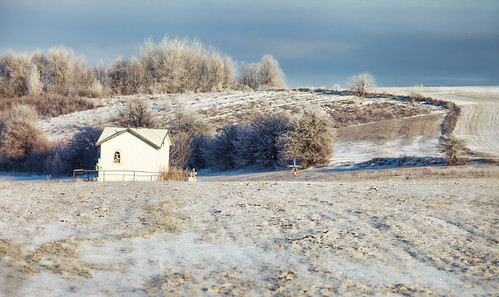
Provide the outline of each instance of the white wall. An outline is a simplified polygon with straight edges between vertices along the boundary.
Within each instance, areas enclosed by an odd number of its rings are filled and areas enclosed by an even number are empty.
[[[99,164],[99,181],[127,180],[157,180],[157,172],[163,171],[168,169],[169,161],[169,145],[166,143],[162,148],[158,150],[132,134],[127,132],[111,139],[101,144],[101,152]],[[121,155],[121,164],[114,163],[114,152],[119,151]],[[137,171],[144,171],[148,173],[139,172]]]

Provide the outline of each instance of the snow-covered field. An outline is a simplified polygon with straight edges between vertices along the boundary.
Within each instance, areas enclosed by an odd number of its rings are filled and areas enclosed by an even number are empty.
[[[467,147],[475,152],[481,153],[494,158],[499,158],[499,87],[495,86],[489,87],[427,87],[422,89],[423,95],[435,98],[454,102],[460,106],[462,111],[454,133],[457,136],[467,140]],[[412,88],[382,88],[383,91],[400,94],[409,94]]]
[[[394,158],[404,156],[426,157],[440,155],[437,148],[440,124],[445,114],[441,109],[433,106],[409,103],[387,98],[366,99],[343,93],[325,93],[286,91],[249,92],[230,92],[199,94],[149,95],[140,97],[150,104],[156,115],[167,127],[179,105],[187,106],[208,119],[214,127],[220,128],[226,125],[247,121],[257,114],[274,111],[283,111],[292,114],[298,113],[307,105],[317,105],[329,112],[340,111],[348,115],[354,113],[347,110],[364,110],[377,104],[386,106],[372,108],[374,113],[382,109],[384,113],[392,113],[392,118],[370,122],[365,122],[338,129],[339,136],[331,165],[347,165],[365,161],[377,157]],[[100,99],[93,99],[100,107],[94,110],[83,111],[57,117],[44,119],[40,124],[40,128],[51,141],[64,141],[70,139],[79,128],[91,125],[101,125],[108,124],[116,117],[129,99],[137,96],[123,96]]]
[[[388,164],[375,170],[362,170],[361,163],[376,157],[393,158],[395,163],[410,156],[427,160],[439,155],[437,145],[443,112],[430,106],[427,111],[408,117],[391,119],[339,128],[336,149],[330,166],[300,171],[297,182],[290,182],[289,172],[199,172],[197,183],[177,183],[173,182],[97,183],[50,181],[49,177],[0,179],[0,296],[215,296],[222,295],[255,296],[401,295],[408,296],[499,296],[499,167],[495,164],[458,167],[401,168]],[[361,108],[375,100],[363,100],[353,96],[274,92],[226,93],[143,96],[166,122],[181,101],[208,117],[215,124],[232,123],[242,120],[251,111],[261,112],[278,108],[291,111],[300,109],[305,104],[354,104]],[[424,88],[424,94],[454,101],[464,108],[454,134],[467,138],[471,149],[496,158],[498,153],[497,100],[499,88],[471,88]],[[67,140],[81,126],[112,121],[129,97],[96,99],[101,108],[43,120],[39,125],[52,141]],[[411,88],[385,89],[388,93],[407,94]]]
[[[370,180],[343,182],[216,182],[181,183],[140,182],[130,183],[46,183],[0,182],[0,296],[212,296],[225,294],[243,296],[289,296],[348,295],[495,296],[499,293],[499,250],[498,246],[499,186],[497,178],[468,179],[410,180],[396,178],[383,181]]]

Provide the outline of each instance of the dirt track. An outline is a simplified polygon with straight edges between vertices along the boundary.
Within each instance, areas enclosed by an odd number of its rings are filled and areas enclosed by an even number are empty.
[[[467,140],[467,147],[473,151],[490,157],[499,158],[499,87],[440,87],[436,88],[424,88],[423,92],[425,96],[452,101],[458,104],[463,109],[454,132],[455,135]],[[406,94],[410,92],[410,88],[384,88],[388,92]]]

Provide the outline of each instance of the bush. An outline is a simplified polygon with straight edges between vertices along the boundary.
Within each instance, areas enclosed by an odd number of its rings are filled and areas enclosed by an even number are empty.
[[[120,121],[121,125],[125,126],[141,128],[153,128],[157,126],[157,122],[153,115],[148,103],[141,99],[135,98],[128,102],[125,107],[120,114]]]
[[[466,143],[465,141],[454,136],[449,134],[440,137],[439,142],[440,151],[445,155],[445,160],[447,164],[451,165],[456,164],[460,162],[460,155],[465,147]]]
[[[423,85],[415,85],[410,91],[409,96],[410,96],[412,100],[421,100],[424,98],[423,89]]]
[[[0,110],[7,110],[16,105],[28,105],[35,108],[41,116],[46,116],[55,117],[60,115],[72,113],[78,111],[82,111],[95,108],[96,107],[93,102],[87,99],[79,97],[55,95],[56,94],[42,94],[39,96],[26,96],[19,98],[11,98],[0,100]]]
[[[10,164],[7,169],[14,169],[18,170],[23,168],[25,162],[31,155],[43,153],[49,151],[51,146],[42,133],[35,126],[39,118],[38,114],[33,107],[24,105],[16,105],[9,110],[2,121],[0,135],[0,154],[2,158]],[[1,165],[5,167],[5,163]]]
[[[355,93],[359,96],[364,96],[370,90],[376,86],[376,83],[374,78],[371,74],[366,71],[366,72],[355,75],[351,77],[347,84],[350,88],[351,91]]]
[[[333,152],[334,142],[334,134],[333,123],[329,115],[317,108],[307,108],[299,119],[294,125],[294,129],[283,136],[283,139],[286,157],[290,159],[297,159],[304,168],[329,164]]]
[[[192,138],[196,136],[211,137],[214,131],[213,127],[208,123],[204,117],[185,105],[187,104],[183,102],[178,102],[178,107],[176,110],[175,117],[172,123],[171,130],[176,133],[181,132],[187,133]]]
[[[13,161],[24,161],[30,154],[34,152],[37,145],[40,140],[40,131],[31,124],[26,122],[12,122],[7,124],[3,130],[0,139],[0,154],[6,159]]]
[[[176,167],[171,165],[168,171],[161,172],[158,177],[159,182],[160,181],[187,181],[189,176],[189,171],[185,169]]]

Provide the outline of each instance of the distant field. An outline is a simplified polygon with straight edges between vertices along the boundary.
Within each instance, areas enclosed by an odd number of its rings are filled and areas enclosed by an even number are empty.
[[[499,183],[497,178],[449,178],[409,179],[397,177],[385,180],[314,182],[208,182],[188,183],[143,182],[127,183],[30,183],[0,182],[0,296],[212,296],[221,295],[268,296],[349,295],[496,296],[499,289],[499,252],[497,239],[499,208],[498,201]]]
[[[457,124],[454,134],[459,137],[466,139],[468,143],[467,147],[476,152],[488,157],[499,158],[499,87],[455,87],[423,88],[422,91],[424,95],[457,103],[461,108],[462,112]],[[411,91],[411,88],[382,88],[383,91],[407,94]]]

